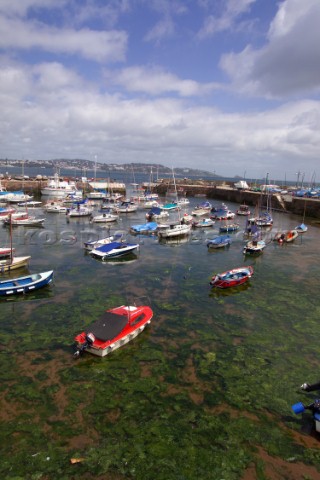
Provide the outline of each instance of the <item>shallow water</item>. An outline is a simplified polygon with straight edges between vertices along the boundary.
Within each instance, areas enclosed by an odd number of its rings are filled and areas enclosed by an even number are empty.
[[[319,229],[308,222],[309,230],[293,243],[281,246],[271,240],[277,229],[292,228],[302,221],[294,215],[275,213],[273,230],[265,233],[268,245],[260,258],[244,257],[242,253],[245,218],[236,217],[243,228],[232,235],[233,243],[227,250],[207,251],[206,240],[218,234],[219,222],[212,228],[195,230],[188,239],[159,243],[158,237],[134,236],[127,233],[131,225],[144,223],[145,209],[135,213],[122,215],[120,221],[111,227],[111,233],[123,229],[128,240],[140,242],[139,253],[126,261],[98,262],[84,252],[83,243],[86,239],[108,236],[108,229],[90,224],[88,219],[69,219],[63,214],[47,214],[44,229],[14,228],[14,243],[17,255],[31,254],[30,273],[54,269],[54,285],[21,298],[15,297],[0,302],[1,339],[0,343],[1,363],[1,443],[0,470],[2,478],[68,479],[72,478],[149,479],[195,479],[303,478],[300,469],[311,478],[320,478],[319,437],[314,433],[311,415],[293,416],[290,405],[300,400],[310,403],[316,395],[299,393],[299,384],[318,380],[319,348]],[[86,354],[77,362],[72,357],[74,336],[98,317],[105,309],[134,301],[148,304],[154,309],[152,325],[127,346],[102,359]],[[208,285],[212,275],[238,266],[252,264],[255,272],[249,284],[226,291],[215,291]],[[8,229],[0,228],[1,245],[7,241]],[[277,477],[270,474],[271,465],[277,465]],[[24,275],[25,271],[18,270],[10,276]],[[71,458],[81,459],[77,464],[70,464]],[[191,199],[190,212],[198,201]],[[238,205],[228,204],[234,212]]]

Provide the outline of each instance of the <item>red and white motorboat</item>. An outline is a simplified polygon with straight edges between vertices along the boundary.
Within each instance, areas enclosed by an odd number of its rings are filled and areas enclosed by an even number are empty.
[[[76,336],[75,338],[77,349],[74,355],[77,358],[85,351],[101,357],[105,356],[134,339],[150,323],[153,316],[153,312],[149,306],[121,306],[108,310],[95,322],[86,330]]]
[[[223,289],[236,286],[241,285],[245,283],[250,279],[254,272],[252,266],[246,267],[241,267],[230,270],[213,276],[210,282],[211,286]]]

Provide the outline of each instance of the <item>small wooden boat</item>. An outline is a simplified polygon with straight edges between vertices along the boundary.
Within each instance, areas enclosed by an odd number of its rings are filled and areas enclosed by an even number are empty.
[[[132,244],[125,242],[111,242],[111,243],[103,245],[94,249],[89,252],[95,258],[102,260],[106,260],[106,259],[118,257],[130,254],[134,251],[139,249],[139,244]]]
[[[280,232],[276,233],[273,240],[276,241],[281,244],[284,243],[290,243],[294,241],[298,236],[298,231],[295,229],[291,230],[285,231],[284,232]]]
[[[208,241],[207,244],[208,249],[214,248],[215,249],[222,248],[226,247],[230,245],[232,241],[230,236],[228,235],[222,235],[215,237],[215,238]]]
[[[84,331],[75,337],[76,347],[75,358],[79,357],[85,351],[98,356],[103,357],[129,342],[133,339],[145,329],[146,325],[150,324],[151,320],[153,316],[153,312],[149,306],[126,306],[122,306],[108,310],[102,315],[100,319],[95,322]]]
[[[53,271],[48,271],[46,272],[33,274],[26,276],[0,281],[0,296],[7,296],[17,294],[24,294],[35,290],[43,287],[51,283],[53,279]]]
[[[252,266],[242,267],[233,269],[213,276],[210,282],[210,285],[217,288],[228,288],[244,284],[250,279],[254,272]]]
[[[243,249],[243,253],[249,255],[257,255],[261,254],[266,246],[266,242],[263,240],[251,239],[253,240],[248,241],[244,247]]]

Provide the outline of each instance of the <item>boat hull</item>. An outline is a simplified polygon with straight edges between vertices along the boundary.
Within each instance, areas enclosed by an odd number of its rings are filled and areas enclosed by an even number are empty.
[[[139,335],[151,321],[153,313],[149,306],[122,306],[111,310],[107,310],[103,316],[89,328],[89,332],[83,332],[75,337],[76,344],[79,352],[87,351],[92,354],[100,357],[104,357],[128,343]],[[90,343],[87,342],[88,336],[91,340]],[[111,318],[107,317],[111,314]]]
[[[243,285],[245,283],[250,279],[253,274],[253,269],[250,265],[249,267],[242,267],[230,270],[213,276],[210,282],[210,284],[212,287],[224,289],[227,288],[235,287],[239,285]]]
[[[13,257],[12,261],[5,260],[1,260],[0,263],[0,273],[6,272],[10,272],[12,270],[28,266],[29,261],[31,257],[32,256],[27,256],[23,257]]]
[[[0,296],[7,296],[19,294],[24,294],[44,287],[51,283],[53,279],[53,271],[50,271],[39,274],[35,274],[17,278],[13,279],[8,279],[0,282]]]

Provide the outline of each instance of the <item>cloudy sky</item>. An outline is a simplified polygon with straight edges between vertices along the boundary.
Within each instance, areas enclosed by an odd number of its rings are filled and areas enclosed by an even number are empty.
[[[239,175],[248,178],[264,178],[268,172],[271,178],[295,180],[299,171],[308,180],[315,176],[319,182],[320,132],[320,0],[1,0],[0,5],[0,68],[1,143],[0,158],[25,159],[83,158],[109,163],[160,163],[167,166],[201,168],[224,176]]]

